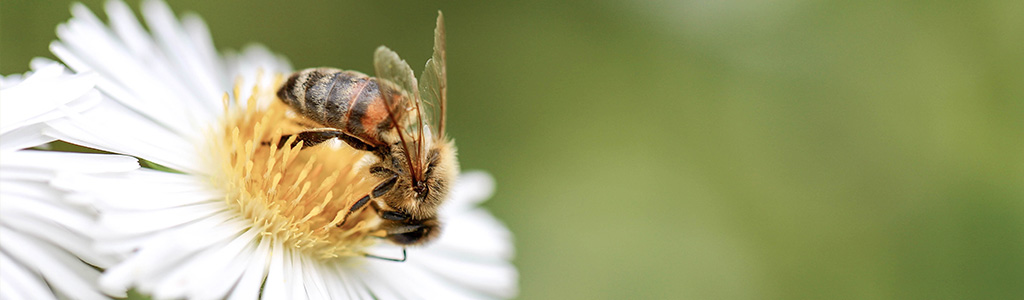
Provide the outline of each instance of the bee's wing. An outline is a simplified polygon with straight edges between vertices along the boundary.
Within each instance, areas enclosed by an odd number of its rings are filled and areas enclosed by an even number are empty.
[[[386,80],[395,85],[395,87],[401,90],[395,92],[405,92],[409,97],[414,97],[418,94],[417,85],[417,81],[412,70],[406,62],[399,57],[399,55],[385,46],[379,46],[376,51],[374,57],[375,76],[379,79]]]
[[[390,117],[395,125],[400,139],[403,144],[410,170],[415,174],[419,174],[425,164],[422,153],[425,151],[423,143],[423,120],[419,97],[418,83],[410,66],[393,51],[384,46],[380,46],[375,52],[374,59],[375,74],[380,82],[379,89],[388,107]],[[396,99],[409,99],[412,101],[392,102]]]
[[[434,35],[433,57],[426,62],[426,66],[420,78],[419,85],[419,92],[423,103],[424,115],[428,117],[430,124],[434,125],[432,135],[436,139],[443,139],[445,134],[446,96],[447,89],[446,66],[446,43],[444,22],[442,13],[439,10]]]

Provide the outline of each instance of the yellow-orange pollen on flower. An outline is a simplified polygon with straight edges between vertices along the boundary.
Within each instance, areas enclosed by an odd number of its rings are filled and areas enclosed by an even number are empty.
[[[297,133],[308,127],[300,124],[307,122],[289,111],[288,107],[275,97],[275,89],[283,80],[278,74],[273,85],[256,85],[248,99],[237,99],[242,87],[235,84],[234,96],[224,95],[224,115],[220,127],[213,130],[212,162],[218,173],[213,180],[216,187],[226,192],[225,201],[244,218],[252,222],[251,230],[259,230],[261,239],[271,239],[320,259],[330,259],[364,255],[363,249],[377,242],[384,233],[377,229],[380,221],[369,204],[351,214],[341,227],[345,214],[359,198],[367,194],[378,182],[369,175],[365,163],[359,163],[371,154],[337,143],[304,148],[300,145],[276,147],[282,136]]]

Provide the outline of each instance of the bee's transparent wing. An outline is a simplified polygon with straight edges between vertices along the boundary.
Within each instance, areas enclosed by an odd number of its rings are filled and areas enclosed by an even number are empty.
[[[403,60],[396,53],[385,46],[379,46],[376,51],[374,57],[375,76],[379,79],[386,80],[393,84],[402,91],[395,92],[403,92],[412,97],[418,94],[417,85],[417,81],[412,70],[408,64]]]
[[[421,75],[419,83],[419,92],[423,103],[424,114],[434,126],[432,134],[436,139],[443,139],[445,134],[445,127],[447,80],[446,75],[446,43],[444,22],[442,13],[438,10],[438,14],[434,36],[433,56],[426,63],[426,67]]]
[[[407,62],[403,60],[393,51],[382,45],[376,51],[374,57],[374,66],[381,94],[387,103],[390,116],[397,129],[400,140],[403,144],[410,170],[415,174],[419,174],[425,164],[423,157],[424,150],[423,113],[419,99],[419,93],[417,80]],[[395,101],[400,99],[404,101]]]

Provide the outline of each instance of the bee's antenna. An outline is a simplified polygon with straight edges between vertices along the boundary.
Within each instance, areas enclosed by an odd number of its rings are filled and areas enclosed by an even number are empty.
[[[391,258],[378,256],[366,253],[364,253],[364,256],[368,258],[374,258],[388,261],[399,262],[405,262],[407,258],[406,248],[404,247],[403,246],[402,251],[403,257],[400,259]]]

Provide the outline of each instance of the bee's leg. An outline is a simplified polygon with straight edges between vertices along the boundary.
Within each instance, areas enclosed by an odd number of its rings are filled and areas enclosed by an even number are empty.
[[[337,227],[341,227],[345,224],[349,217],[353,212],[358,210],[364,206],[368,203],[370,199],[370,195],[365,195],[349,208],[344,217],[340,223],[335,226]]]
[[[377,198],[383,195],[392,188],[397,181],[397,175],[393,175],[390,179],[384,181],[374,188],[370,195],[366,195],[359,199],[356,203],[351,206],[340,223],[335,226],[342,227],[346,222],[351,214],[356,211],[360,209],[368,203],[371,198],[371,194],[373,198]],[[389,211],[384,213],[390,213]]]
[[[333,138],[339,138],[347,144],[354,148],[359,150],[370,151],[374,150],[375,148],[364,142],[337,129],[331,128],[320,128],[316,129],[311,129],[298,133],[296,139],[291,145],[293,147],[297,145],[300,141],[303,142],[303,147],[311,147]],[[282,135],[277,146],[280,148],[286,146],[288,139],[293,135]]]
[[[390,178],[384,181],[379,184],[373,189],[372,194],[374,198],[380,197],[392,189],[397,182],[399,176],[392,174]]]
[[[376,147],[374,147],[350,135],[344,134],[337,137],[350,146],[358,150],[369,151],[376,151]]]
[[[319,128],[317,129],[311,129],[295,134],[296,138],[291,144],[292,147],[296,146],[299,142],[303,142],[303,147],[309,147],[317,145],[323,142],[345,134],[339,130],[331,128]],[[288,141],[293,135],[282,135],[278,143],[278,148],[282,148],[287,145]]]

